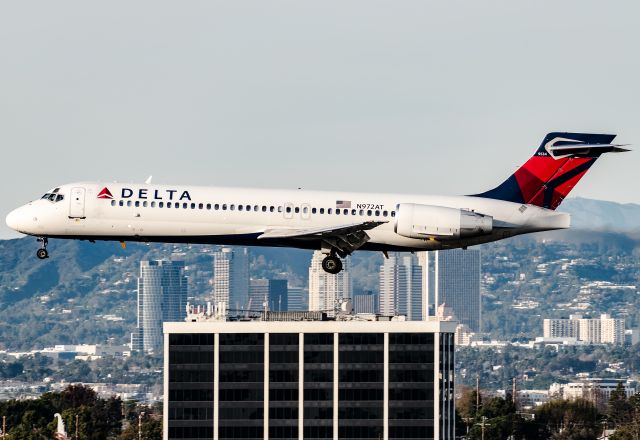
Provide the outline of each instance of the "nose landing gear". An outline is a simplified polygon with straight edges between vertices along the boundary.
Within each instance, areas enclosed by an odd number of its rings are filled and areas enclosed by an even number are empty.
[[[47,247],[48,241],[47,237],[40,237],[36,240],[41,243],[42,243],[41,248],[37,250],[36,254],[37,258],[43,260],[47,258],[48,258],[48,254]]]

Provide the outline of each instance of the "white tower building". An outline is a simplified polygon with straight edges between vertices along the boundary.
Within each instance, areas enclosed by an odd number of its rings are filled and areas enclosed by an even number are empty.
[[[213,283],[213,295],[215,304],[222,302],[226,303],[226,308],[230,310],[240,310],[248,306],[249,294],[249,257],[247,248],[237,248],[225,247],[218,251],[213,253],[214,258]]]
[[[327,311],[331,317],[335,308],[339,300],[352,297],[352,282],[349,270],[349,259],[348,257],[343,260],[344,270],[335,275],[326,273],[322,268],[321,263],[325,255],[319,251],[315,251],[313,255],[309,271],[309,311]]]
[[[379,310],[380,314],[388,316],[405,315],[408,320],[422,320],[422,268],[418,263],[417,258],[412,254],[392,252],[380,268],[380,283]]]

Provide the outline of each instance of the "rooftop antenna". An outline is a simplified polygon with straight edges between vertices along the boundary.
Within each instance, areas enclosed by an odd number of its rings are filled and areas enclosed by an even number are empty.
[[[145,181],[145,184],[151,184],[152,180],[152,177],[154,176],[150,175]]]

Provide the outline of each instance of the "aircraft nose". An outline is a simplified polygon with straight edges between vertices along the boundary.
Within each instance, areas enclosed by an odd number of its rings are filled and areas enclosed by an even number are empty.
[[[10,228],[14,230],[19,231],[21,224],[24,224],[24,209],[18,208],[9,213],[6,217],[6,223]]]

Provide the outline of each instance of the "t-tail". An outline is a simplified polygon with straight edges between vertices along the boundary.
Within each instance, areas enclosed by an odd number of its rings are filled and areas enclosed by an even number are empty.
[[[526,204],[530,204],[553,210],[557,208],[597,159],[604,153],[630,151],[623,146],[610,143],[617,135],[602,134],[572,133],[554,132],[546,135],[539,148],[531,158],[504,182],[496,188],[474,196]]]

